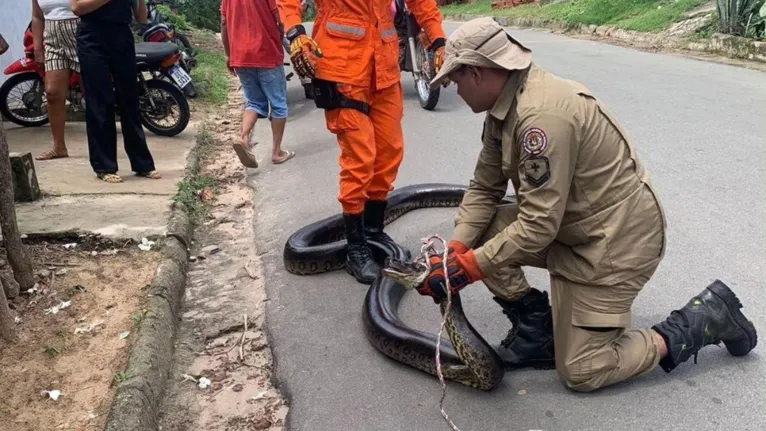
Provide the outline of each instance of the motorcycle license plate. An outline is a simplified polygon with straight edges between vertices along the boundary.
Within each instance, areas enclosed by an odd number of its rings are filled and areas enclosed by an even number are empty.
[[[192,81],[191,77],[186,72],[183,68],[178,65],[174,65],[170,70],[170,75],[177,85],[182,88]]]

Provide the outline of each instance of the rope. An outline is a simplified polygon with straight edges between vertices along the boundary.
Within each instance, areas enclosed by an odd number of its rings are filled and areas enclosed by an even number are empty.
[[[442,393],[439,404],[441,414],[453,431],[461,431],[449,417],[443,406],[446,395],[446,384],[443,376],[440,358],[440,350],[442,334],[446,323],[447,318],[451,310],[451,293],[448,274],[448,256],[449,252],[446,242],[438,235],[432,235],[422,240],[424,244],[420,250],[426,262],[430,262],[430,257],[438,254],[434,245],[434,241],[438,240],[444,248],[442,261],[445,281],[445,285],[447,296],[447,302],[446,307],[437,337],[437,342],[435,355],[436,369],[438,377],[442,387]]]

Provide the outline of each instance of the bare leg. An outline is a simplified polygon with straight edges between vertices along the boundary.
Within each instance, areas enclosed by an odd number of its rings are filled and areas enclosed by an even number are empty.
[[[276,163],[283,161],[289,154],[289,153],[281,149],[281,145],[285,128],[286,119],[282,118],[282,119],[271,119],[271,125],[273,140],[272,161]]]
[[[53,139],[53,147],[52,151],[48,151],[41,154],[36,158],[39,160],[48,160],[56,158],[67,157],[68,153],[65,142],[66,100],[68,84],[71,74],[71,70],[67,69],[61,69],[47,72],[45,78],[45,83],[50,123]]]
[[[251,149],[249,139],[253,130],[258,118],[257,112],[250,110],[245,110],[243,116],[242,124],[241,137],[242,144],[247,150]]]
[[[653,330],[652,331],[652,335],[655,340],[657,344],[660,357],[663,358],[667,356],[668,354],[668,348],[664,339],[660,334]]]

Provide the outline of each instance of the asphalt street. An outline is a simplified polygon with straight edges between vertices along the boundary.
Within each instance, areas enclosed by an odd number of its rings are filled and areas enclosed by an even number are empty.
[[[510,32],[533,50],[535,63],[559,75],[584,83],[605,103],[629,132],[665,206],[669,225],[666,256],[658,271],[635,301],[633,326],[644,327],[659,322],[717,277],[730,284],[745,305],[744,311],[760,330],[766,330],[766,312],[762,304],[766,272],[766,124],[761,117],[766,110],[766,76],[761,72],[674,56],[649,53],[547,33],[515,29]],[[386,358],[366,341],[360,316],[366,289],[343,271],[315,276],[297,276],[287,273],[282,264],[282,249],[289,235],[304,225],[342,211],[337,201],[339,149],[333,136],[325,128],[323,112],[306,100],[296,78],[289,83],[290,117],[283,142],[298,155],[283,166],[268,163],[271,135],[264,121],[257,124],[257,151],[262,167],[250,173],[250,181],[256,192],[258,248],[263,254],[269,303],[267,318],[277,364],[277,379],[291,402],[289,429],[298,431],[395,430],[440,431],[449,429],[437,409],[441,388],[436,378]],[[585,395],[566,390],[554,371],[524,371],[507,373],[501,386],[489,394],[449,383],[445,409],[461,430],[653,430],[766,430],[766,368],[763,364],[763,342],[747,358],[732,358],[723,347],[707,346],[700,353],[697,366],[690,360],[668,375],[659,369],[648,376]],[[479,151],[483,115],[470,112],[452,87],[443,91],[435,112],[420,109],[410,74],[402,74],[405,93],[405,155],[396,186],[433,182],[468,183]],[[392,236],[415,251],[421,238],[435,232],[449,238],[455,209],[430,209],[410,213],[390,226]],[[510,326],[481,282],[464,290],[466,315],[491,344],[498,342]],[[413,327],[437,333],[440,315],[431,300],[412,293],[405,297],[399,314]],[[532,269],[526,272],[532,284],[547,291],[549,285],[545,271]],[[458,24],[446,23],[448,33]]]

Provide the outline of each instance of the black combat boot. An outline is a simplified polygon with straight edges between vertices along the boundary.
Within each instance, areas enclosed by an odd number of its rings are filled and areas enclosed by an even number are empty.
[[[364,232],[364,218],[362,214],[355,215],[343,214],[347,241],[347,247],[346,270],[357,279],[358,282],[370,285],[377,277],[381,269],[379,265],[374,261],[373,256],[367,244]]]
[[[533,288],[524,296],[513,303],[497,297],[492,298],[503,308],[503,312],[512,323],[512,327],[503,341],[495,348],[502,359],[507,371],[520,368],[531,367],[538,369],[555,369],[554,344],[552,314],[548,299],[548,294]]]
[[[364,216],[365,232],[367,239],[375,241],[382,244],[389,244],[397,247],[397,244],[388,234],[383,231],[384,227],[384,216],[387,205],[387,201],[373,201],[371,200],[366,202]]]
[[[757,334],[752,322],[747,319],[740,310],[743,306],[732,290],[721,281],[717,279],[698,295],[694,297],[680,310],[674,310],[666,320],[652,328],[664,338],[668,349],[668,355],[659,362],[660,366],[668,373],[694,355],[696,364],[698,351],[704,346],[723,342],[730,354],[737,356],[743,356],[750,352],[757,345]]]

